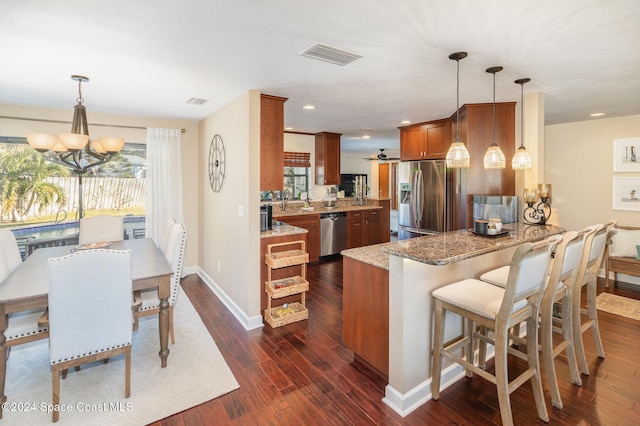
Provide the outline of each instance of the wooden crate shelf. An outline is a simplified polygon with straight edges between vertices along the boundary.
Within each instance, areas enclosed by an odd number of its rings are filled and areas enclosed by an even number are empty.
[[[267,280],[265,284],[265,291],[268,295],[267,302],[267,307],[264,312],[265,321],[272,327],[278,327],[308,318],[308,310],[305,305],[306,293],[309,289],[309,284],[306,278],[306,267],[309,260],[305,241],[293,241],[268,245],[264,260],[268,267],[267,274]],[[274,280],[272,278],[272,269],[299,266],[300,274]],[[300,294],[300,302],[295,302],[275,307],[272,307],[272,300],[294,295]],[[289,246],[285,251],[274,251],[275,248]]]

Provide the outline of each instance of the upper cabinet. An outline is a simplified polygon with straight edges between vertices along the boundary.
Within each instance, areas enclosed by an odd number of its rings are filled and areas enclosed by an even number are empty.
[[[315,134],[315,185],[340,185],[340,138],[341,134],[325,132]]]
[[[282,190],[284,179],[284,165],[283,161],[284,143],[284,102],[288,99],[269,95],[261,94],[260,150],[260,191],[267,191],[269,190],[278,191]]]
[[[429,159],[440,159],[445,157],[449,139],[450,128],[451,124],[449,119],[443,119],[424,123],[416,124],[400,128],[400,156],[402,161]]]

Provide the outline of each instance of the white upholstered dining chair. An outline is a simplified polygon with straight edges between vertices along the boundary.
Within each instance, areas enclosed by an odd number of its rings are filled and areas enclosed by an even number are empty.
[[[124,224],[122,216],[99,215],[80,219],[79,236],[79,245],[100,242],[108,241],[106,242],[121,241],[124,239]]]
[[[173,225],[177,223],[174,218],[170,218],[163,221],[161,226],[159,238],[157,245],[164,253],[167,246],[170,231]]]
[[[442,357],[446,357],[464,367],[469,378],[474,373],[496,384],[501,417],[503,425],[513,425],[510,394],[526,381],[531,380],[535,402],[539,418],[546,422],[549,420],[542,388],[538,351],[538,322],[539,308],[549,271],[551,252],[562,237],[554,236],[540,242],[523,244],[518,247],[513,255],[506,287],[502,288],[476,279],[467,279],[450,284],[436,290],[431,294],[435,300],[434,341],[432,367],[432,396],[434,400],[439,399],[442,365]],[[509,337],[507,330],[524,321],[527,325],[527,353],[528,369],[509,382],[507,358]],[[495,375],[488,372],[475,362],[473,351],[476,325],[494,331],[495,361]],[[463,336],[444,345],[446,312],[451,312],[462,316],[465,324]]]
[[[7,325],[5,331],[6,345],[9,349],[13,346],[48,337],[48,325],[38,323],[45,312],[45,308],[11,313],[7,319]],[[2,229],[0,232],[0,283],[15,270],[22,262],[17,242],[14,235],[10,230]]]
[[[60,373],[70,368],[120,355],[125,356],[125,398],[130,396],[131,351],[132,335],[132,287],[131,250],[87,250],[48,260],[49,284],[49,321],[50,329],[49,346],[52,377],[52,405],[57,408],[60,404]],[[59,417],[59,411],[53,409],[52,418],[55,423]]]
[[[173,271],[171,276],[170,295],[168,299],[169,305],[169,322],[170,326],[169,330],[172,344],[175,344],[174,319],[174,307],[177,301],[178,292],[182,273],[187,234],[184,225],[179,223],[174,223],[169,229],[167,241],[163,252]],[[149,289],[151,290],[135,291],[135,304],[141,306],[135,311],[135,315],[134,331],[138,326],[139,318],[148,316],[158,314],[160,302],[157,289]]]

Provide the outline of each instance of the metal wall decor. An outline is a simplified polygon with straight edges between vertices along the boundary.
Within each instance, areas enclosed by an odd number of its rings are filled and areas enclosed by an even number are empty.
[[[223,186],[226,172],[225,159],[225,152],[224,143],[221,135],[217,134],[212,138],[209,151],[209,180],[211,187],[214,192],[219,192]]]

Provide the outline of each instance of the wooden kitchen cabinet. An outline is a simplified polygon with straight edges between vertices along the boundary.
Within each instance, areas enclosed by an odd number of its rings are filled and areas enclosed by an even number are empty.
[[[355,248],[360,247],[364,245],[364,210],[359,210],[357,211],[347,211],[347,248]]]
[[[290,225],[302,228],[308,230],[307,239],[307,251],[309,255],[309,262],[318,262],[320,255],[320,214],[305,214],[303,215],[281,216],[276,219]]]
[[[283,187],[284,164],[283,160],[284,144],[284,102],[288,99],[269,95],[261,94],[260,127],[260,191],[280,191]]]
[[[315,185],[340,185],[340,138],[341,134],[325,132],[315,134]]]
[[[354,352],[354,357],[364,362],[384,376],[388,377],[389,363],[389,271],[372,265],[366,264],[345,256],[343,262],[343,344]]]
[[[402,161],[429,159],[440,159],[445,157],[448,146],[447,142],[449,138],[451,124],[449,119],[443,119],[424,123],[416,124],[404,127],[400,127],[400,156]]]

